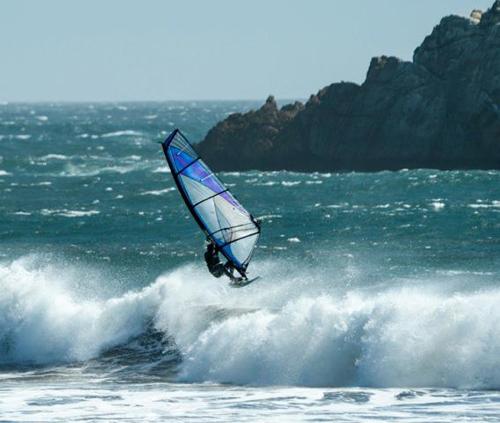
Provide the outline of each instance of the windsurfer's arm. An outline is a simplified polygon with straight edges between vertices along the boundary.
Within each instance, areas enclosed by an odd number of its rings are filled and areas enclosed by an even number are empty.
[[[212,250],[214,253],[214,254],[218,254],[220,251],[219,247],[213,240],[208,237],[207,236],[206,242],[207,240],[208,245],[211,246]]]

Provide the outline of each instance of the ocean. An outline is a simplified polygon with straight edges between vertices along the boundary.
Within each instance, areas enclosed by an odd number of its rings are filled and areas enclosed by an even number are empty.
[[[223,172],[220,177],[251,212],[262,221],[262,236],[249,269],[250,275],[262,277],[246,288],[232,289],[225,280],[210,277],[203,260],[204,239],[177,192],[159,144],[177,126],[195,143],[227,114],[259,107],[256,102],[164,102],[158,103],[0,104],[0,421],[201,421],[205,422],[344,421],[500,421],[500,171],[413,170],[371,173]]]

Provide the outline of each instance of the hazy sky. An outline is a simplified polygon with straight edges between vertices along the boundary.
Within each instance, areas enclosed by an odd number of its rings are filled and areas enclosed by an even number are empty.
[[[303,98],[332,82],[343,80],[362,82],[371,57],[384,54],[410,59],[415,48],[439,21],[441,17],[450,14],[468,15],[473,8],[486,9],[493,4],[493,0],[240,0],[84,0],[0,0],[0,100],[15,101],[63,100],[67,101],[209,99],[264,99],[270,92],[279,98]]]

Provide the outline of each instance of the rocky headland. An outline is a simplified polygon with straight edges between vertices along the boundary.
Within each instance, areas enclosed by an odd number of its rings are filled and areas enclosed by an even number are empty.
[[[500,169],[500,0],[496,0],[486,13],[474,9],[469,18],[447,15],[414,52],[413,61],[403,61],[396,57],[381,56],[372,59],[365,80],[361,85],[346,82],[334,83],[322,89],[304,104],[298,102],[279,108],[271,95],[259,110],[231,115],[211,129],[205,138],[197,147],[208,163],[218,170],[246,170],[250,169],[312,171],[372,171],[408,168],[471,169]]]

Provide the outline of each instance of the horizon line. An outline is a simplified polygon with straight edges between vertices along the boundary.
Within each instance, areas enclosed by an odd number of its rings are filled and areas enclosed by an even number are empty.
[[[273,96],[275,100],[280,102],[291,101],[300,101],[305,102],[310,97],[281,97],[279,98],[271,94],[262,98],[254,98],[214,99],[176,99],[154,100],[146,100],[148,99],[140,100],[136,99],[132,100],[11,100],[0,100],[0,106],[4,106],[12,104],[49,104],[53,103],[58,104],[101,104],[124,103],[150,103],[185,102],[265,102],[269,96]]]

